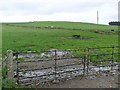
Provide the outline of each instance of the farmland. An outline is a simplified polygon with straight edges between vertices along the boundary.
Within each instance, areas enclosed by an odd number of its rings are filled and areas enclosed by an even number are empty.
[[[80,49],[92,47],[101,47],[118,46],[118,26],[100,25],[89,23],[76,22],[46,21],[42,22],[38,22],[10,23],[3,23],[2,26],[2,43],[2,50],[4,55],[3,56],[5,55],[7,50],[11,50],[15,52],[18,51],[34,51],[47,50],[51,49],[54,50],[59,49],[57,50],[66,49]],[[52,61],[48,61],[45,63],[38,62],[36,63],[35,61],[39,61],[39,59],[52,60],[50,59],[54,60],[54,56],[49,56],[50,55],[48,52],[44,53],[38,53],[39,56],[32,57],[28,57],[24,58],[24,57],[18,59],[20,62],[25,61],[30,61],[29,63],[19,63],[19,67],[15,64],[18,68],[25,69],[33,69],[40,68],[53,67],[53,66],[57,67],[59,66],[58,70],[62,69],[64,71],[66,70],[63,68],[59,68],[62,66],[65,67],[65,63],[66,65],[66,69],[68,69],[73,68],[73,67],[69,65],[75,65],[74,68],[76,68],[77,68],[78,63],[83,70],[83,63],[81,66],[80,62],[81,64],[83,62],[83,58],[79,58],[75,59],[75,57],[81,56],[88,52],[80,51],[72,51],[67,51],[67,53],[62,56],[58,56],[57,63],[56,65],[54,61]],[[118,54],[113,55],[109,54],[108,55],[96,56],[92,56],[90,60],[92,59],[93,63],[89,65],[91,66],[92,64],[94,65],[98,64],[104,65],[113,64],[117,62]],[[113,48],[106,48],[101,50],[101,49],[94,51],[89,51],[89,54],[102,54],[109,53],[113,52]],[[7,87],[11,86],[16,87],[15,82],[10,82],[12,81],[8,79],[8,83],[6,78],[4,81],[3,79],[3,87]],[[3,67],[3,76],[5,77],[7,75],[4,75],[7,71],[7,69]],[[75,38],[71,37],[74,35],[80,35],[80,38]],[[89,56],[88,58],[87,55],[84,55],[84,59],[87,58],[86,60],[89,60]],[[114,52],[117,52],[117,49],[115,47]],[[103,62],[99,62],[102,58]],[[12,58],[13,62],[16,59]],[[63,53],[61,54],[66,53],[66,51],[62,52]],[[33,56],[36,54],[29,54]],[[40,56],[44,54],[43,58]],[[32,64],[30,60],[34,60],[33,61]],[[59,60],[60,57],[63,60]],[[26,74],[27,72],[22,71]],[[111,63],[111,58],[113,59]],[[84,66],[86,62],[84,61]],[[72,59],[67,59],[67,58],[71,58]],[[24,56],[26,55],[20,54]],[[31,81],[31,83],[35,83],[33,82]],[[80,86],[79,84],[78,82],[78,86]],[[58,55],[58,54],[59,53],[55,54]],[[47,55],[49,55],[48,56],[44,56]],[[54,67],[53,70],[54,72]],[[52,70],[47,70],[50,71]]]
[[[118,46],[118,27],[116,26],[102,25],[98,24],[100,25],[95,24],[78,22],[72,22],[54,21],[45,21],[43,22],[37,22],[19,23],[3,23],[2,26],[2,41],[3,39],[2,45],[3,53],[7,52],[5,51],[9,49],[10,49],[14,51],[32,51],[36,50],[37,51],[41,50],[56,49],[75,49],[82,48],[95,47],[114,46]],[[82,38],[90,38],[88,39],[79,39],[67,38],[70,37],[73,35],[81,35]],[[52,28],[46,28],[50,26],[52,26]],[[111,29],[113,29],[116,31],[111,31]]]

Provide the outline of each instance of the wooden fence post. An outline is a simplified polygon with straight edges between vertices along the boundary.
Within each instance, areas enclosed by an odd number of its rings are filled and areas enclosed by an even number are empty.
[[[11,50],[7,50],[7,64],[8,72],[7,77],[9,78],[13,78],[14,76],[13,63],[13,51]]]
[[[2,53],[0,51],[0,90],[2,90]]]

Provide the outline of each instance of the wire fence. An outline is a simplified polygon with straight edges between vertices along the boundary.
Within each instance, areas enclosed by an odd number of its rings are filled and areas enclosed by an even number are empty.
[[[56,80],[64,80],[68,78],[73,78],[77,76],[84,75],[95,72],[110,70],[117,70],[119,69],[118,65],[120,64],[119,62],[120,60],[119,56],[120,52],[118,52],[118,46],[113,46],[115,47],[99,47],[83,49],[76,49],[58,50],[54,49],[41,51],[33,51],[21,52],[17,52],[13,53],[15,61],[16,61],[16,70],[17,83],[20,84],[29,85],[34,84],[40,82],[44,82]]]

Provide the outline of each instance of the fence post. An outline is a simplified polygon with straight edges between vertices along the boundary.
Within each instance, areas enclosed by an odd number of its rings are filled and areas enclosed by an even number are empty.
[[[2,61],[1,63],[2,59],[2,53],[0,51],[0,72],[2,72]],[[0,90],[2,90],[2,73],[0,73]]]
[[[13,63],[13,51],[11,50],[7,50],[7,66],[8,70],[7,77],[9,78],[13,78],[14,76]]]

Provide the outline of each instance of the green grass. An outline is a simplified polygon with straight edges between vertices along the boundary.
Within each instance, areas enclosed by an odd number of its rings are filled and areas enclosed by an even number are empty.
[[[11,78],[5,78],[7,79],[3,79],[2,84],[2,88],[3,90],[6,89],[12,88],[13,90],[17,88],[21,88],[21,89],[26,87],[21,86],[16,84],[16,79],[14,78],[15,79]]]
[[[3,54],[6,54],[6,51],[9,49],[13,50],[14,52],[19,51],[36,51],[52,49],[77,49],[81,48],[98,47],[114,46],[118,46],[118,35],[113,34],[112,35],[95,33],[96,32],[100,32],[115,33],[117,34],[118,30],[118,26],[100,25],[88,23],[74,22],[53,22],[48,21],[46,22],[39,22],[21,23],[3,23],[2,28],[2,33],[0,37],[2,36],[2,40],[0,42],[1,45],[0,48],[2,47]],[[15,80],[11,80],[7,78],[3,80],[3,87],[6,88],[18,88],[20,87],[15,84]],[[76,39],[69,39],[59,38],[62,37],[70,37],[75,34],[80,35],[82,36],[80,37],[93,38],[91,39],[82,40]],[[99,50],[98,49],[94,50],[93,52],[93,50],[88,53],[93,54],[100,54],[108,52],[110,53],[111,51],[111,49],[103,49]],[[107,56],[97,56],[91,57],[94,62],[97,58],[98,60],[105,59],[109,59],[113,58],[109,55]],[[31,26],[43,27],[48,26],[60,27],[64,29],[62,29],[36,28],[31,28]],[[83,55],[83,53],[81,52],[74,52],[73,55],[76,56]],[[2,73],[3,75],[4,76],[5,76],[7,71],[5,67]],[[115,32],[111,32],[111,29],[117,30]],[[117,56],[119,55],[114,55],[115,58],[119,57]],[[29,26],[27,27],[22,27],[23,26]],[[16,26],[10,26],[12,25],[16,25]],[[21,59],[19,60],[23,61],[23,59]],[[117,49],[114,51],[117,52]],[[7,24],[11,24],[11,25],[7,25]],[[22,26],[20,27],[16,27],[18,26]],[[0,32],[1,34],[1,30]],[[109,61],[108,63],[110,63]]]
[[[42,27],[49,26],[59,27],[72,29],[76,29],[91,30],[96,30],[94,29],[99,30],[105,30],[106,32],[106,30],[110,31],[108,30],[113,29],[118,30],[118,27],[116,26],[111,26],[99,24],[98,25],[96,24],[90,23],[76,22],[70,22],[56,21],[44,21],[42,22],[36,22],[22,23],[9,23],[12,25],[27,26],[38,26]]]
[[[27,28],[23,27],[9,26],[5,24],[3,24],[2,35],[3,41],[2,46],[3,44],[3,53],[7,52],[5,51],[9,49],[10,49],[14,51],[22,51],[35,50],[40,51],[38,50],[55,49],[73,49],[82,48],[95,47],[112,46],[118,46],[118,35],[108,35],[95,33],[92,31],[97,31],[95,30],[101,31],[114,33],[109,30],[113,29],[117,30],[118,26],[100,25],[88,23],[72,22],[52,22],[48,21],[50,22],[40,22],[22,23],[8,23],[11,24],[24,26],[22,25],[28,26],[43,26],[41,27],[48,26],[62,27],[65,29],[49,29],[41,28],[43,29],[37,28]],[[68,39],[58,38],[61,37],[70,37],[74,34],[82,35],[80,36],[83,37],[94,38],[92,39],[84,40],[72,39]],[[71,30],[73,28],[79,29],[81,30]],[[69,29],[70,27],[71,29]]]

